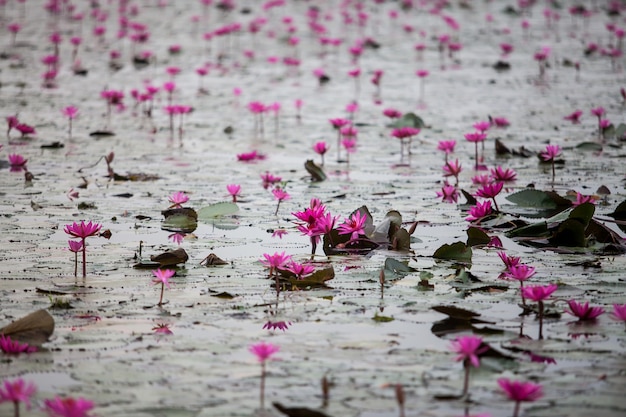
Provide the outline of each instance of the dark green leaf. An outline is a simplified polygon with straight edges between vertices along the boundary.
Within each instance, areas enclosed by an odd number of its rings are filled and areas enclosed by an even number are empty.
[[[586,228],[593,215],[595,211],[595,205],[591,203],[583,203],[574,208],[570,213],[568,218],[571,219],[577,220],[581,222],[584,228]]]
[[[388,125],[393,128],[409,127],[420,128],[420,129],[425,127],[424,121],[418,116],[414,113],[410,112],[405,114],[395,122]]]
[[[543,191],[534,189],[525,189],[506,197],[506,199],[516,204],[521,206],[548,209],[552,209],[557,207],[557,205],[551,196],[547,193]]]
[[[548,230],[546,222],[538,222],[540,223],[535,223],[525,226],[519,227],[510,231],[506,233],[506,236],[511,238],[516,237],[548,237]]]
[[[549,239],[550,243],[557,246],[574,247],[585,247],[587,242],[585,236],[585,227],[579,219],[568,219],[560,224],[555,234]]]
[[[479,245],[487,245],[491,240],[489,236],[485,232],[479,228],[472,226],[467,229],[468,240],[467,241],[467,246],[471,247]]]
[[[307,160],[304,166],[307,171],[311,176],[313,181],[316,182],[320,182],[325,181],[327,177],[322,168],[314,163],[315,162],[311,160]]]
[[[393,258],[386,258],[384,266],[385,271],[388,271],[394,274],[404,276],[413,272],[416,272],[417,270],[407,265],[407,263],[399,261]]]
[[[603,150],[602,145],[596,142],[585,142],[578,144],[575,148],[579,150],[588,151],[594,151],[598,152]]]
[[[626,220],[626,200],[622,202],[621,202],[614,211],[610,214],[608,215],[618,220]]]
[[[462,242],[456,242],[452,244],[445,244],[438,248],[433,255],[433,258],[440,259],[451,260],[455,260],[467,262],[471,262],[472,254],[471,246],[470,248]]]

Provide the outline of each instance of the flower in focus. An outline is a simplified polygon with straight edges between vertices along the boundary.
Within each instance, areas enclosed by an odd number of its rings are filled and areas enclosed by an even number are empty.
[[[493,199],[500,193],[503,188],[503,182],[499,182],[497,183],[485,185],[476,191],[476,197],[489,198]]]
[[[364,227],[366,219],[365,215],[361,216],[361,213],[357,210],[350,218],[346,219],[344,223],[340,225],[337,229],[340,235],[347,234],[351,234],[351,240],[355,240],[358,239],[359,235],[364,233]]]
[[[574,300],[569,300],[568,303],[569,309],[565,309],[565,312],[572,315],[576,317],[581,321],[588,321],[595,320],[599,316],[604,313],[604,309],[601,307],[590,307],[588,301],[583,304],[578,302]]]
[[[552,293],[556,291],[558,287],[555,283],[543,286],[539,285],[540,286],[532,286],[526,287],[522,289],[523,296],[528,299],[538,302],[539,301],[543,301],[550,297]]]
[[[282,253],[275,252],[273,255],[266,253],[262,254],[265,259],[261,259],[261,263],[266,267],[270,269],[270,275],[273,275],[275,273],[276,269],[281,268],[291,261],[291,256],[285,254],[284,250]]]
[[[479,202],[469,210],[468,215],[465,219],[466,221],[473,222],[479,220],[492,213],[491,202],[490,200],[487,200],[482,203]]]
[[[71,224],[65,225],[64,232],[74,237],[84,239],[88,237],[97,235],[101,229],[102,225],[97,223],[93,223],[90,221],[86,223],[83,220],[79,223],[74,222]]]
[[[504,182],[516,181],[516,172],[512,169],[507,168],[503,169],[500,165],[495,168],[490,170],[491,176],[495,181]]]
[[[304,276],[311,274],[316,269],[312,265],[306,264],[301,264],[293,261],[286,265],[286,270],[291,272],[295,275],[297,280],[302,280]]]
[[[535,267],[523,264],[518,263],[509,267],[507,271],[505,272],[505,276],[508,278],[514,279],[518,281],[526,281],[531,277],[535,275],[536,271],[535,272]],[[518,260],[519,263],[519,257]]]
[[[442,198],[442,202],[452,203],[456,203],[458,199],[459,194],[457,188],[447,183],[445,183],[441,190],[436,192],[438,198]]]

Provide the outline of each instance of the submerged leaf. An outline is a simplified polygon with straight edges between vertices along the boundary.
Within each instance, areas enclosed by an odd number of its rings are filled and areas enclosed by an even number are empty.
[[[160,227],[164,230],[175,232],[192,233],[197,227],[197,214],[193,208],[176,208],[162,211],[162,214],[165,218]]]
[[[385,271],[388,271],[394,274],[402,276],[418,271],[416,269],[407,265],[407,263],[399,261],[393,258],[388,258],[385,260],[384,267]]]
[[[455,260],[467,262],[471,262],[472,254],[472,249],[462,242],[456,242],[452,244],[445,244],[438,248],[433,255],[433,258],[440,259],[451,260]]]
[[[326,268],[316,270],[312,274],[304,276],[302,279],[297,279],[295,275],[291,271],[280,269],[278,271],[284,279],[288,280],[292,287],[299,287],[297,288],[308,287],[323,286],[326,281],[332,280],[335,276],[335,272],[332,265]]]
[[[211,220],[217,217],[235,214],[239,211],[239,207],[236,203],[228,202],[219,202],[202,208],[198,211],[197,215],[199,220],[204,221]]]
[[[372,320],[379,323],[390,322],[396,320],[392,317],[379,315],[378,314],[377,312],[373,318],[372,316]]]
[[[582,142],[575,147],[576,149],[586,151],[594,151],[598,152],[603,150],[603,149],[602,145],[596,142]]]

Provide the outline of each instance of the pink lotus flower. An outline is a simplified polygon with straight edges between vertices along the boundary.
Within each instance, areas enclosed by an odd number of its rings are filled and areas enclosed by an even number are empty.
[[[279,207],[281,203],[282,202],[286,200],[290,199],[290,194],[285,191],[281,188],[277,187],[272,190],[272,193],[277,201],[277,206],[275,211],[275,215],[279,214],[278,213]]]
[[[487,137],[485,133],[481,132],[473,132],[471,133],[466,133],[464,136],[467,141],[475,143],[484,141]]]
[[[79,223],[74,222],[70,225],[66,225],[64,228],[64,232],[74,237],[84,239],[88,237],[97,235],[100,230],[102,226],[97,223],[92,223],[90,220],[87,224],[83,220]]]
[[[568,120],[572,122],[572,124],[579,124],[580,122],[580,117],[581,117],[583,113],[581,110],[577,110],[572,113],[564,117],[564,120]]]
[[[24,167],[26,165],[27,161],[22,155],[16,154],[9,154],[8,157],[9,163],[11,167],[20,168],[20,167]]]
[[[510,182],[516,180],[516,172],[512,169],[507,168],[505,169],[498,165],[495,169],[490,170],[491,175],[494,180],[500,182]]]
[[[151,329],[156,335],[171,335],[175,334],[171,331],[170,326],[170,324],[163,323],[159,323]]]
[[[152,271],[153,275],[152,281],[153,285],[159,284],[160,282],[161,286],[160,298],[157,305],[160,306],[162,305],[163,296],[165,286],[169,289],[171,288],[169,281],[170,278],[174,276],[175,272],[174,270],[169,270],[165,269],[165,270],[158,269]]]
[[[499,211],[495,198],[503,189],[503,182],[497,182],[497,183],[485,185],[476,191],[476,196],[484,198],[488,198],[492,199],[496,211]]]
[[[508,270],[512,267],[520,264],[520,257],[513,257],[508,255],[503,251],[496,252]]]
[[[330,234],[334,228],[339,216],[332,216],[331,213],[325,213],[324,215],[318,218],[311,232],[312,235],[316,235],[318,236]]]
[[[182,208],[182,204],[183,204],[189,201],[189,196],[184,193],[185,192],[179,191],[178,191],[169,196],[168,199],[171,204],[170,208]]]
[[[522,304],[526,304],[524,292],[524,288],[523,283],[531,277],[535,275],[536,272],[534,267],[527,265],[518,263],[509,267],[508,268],[504,275],[506,278],[518,280],[520,284],[520,289],[522,301]],[[519,263],[519,257],[518,260]]]
[[[36,132],[35,128],[29,125],[22,123],[20,123],[15,126],[15,129],[19,131],[20,132],[22,137],[24,137],[30,135],[37,133]]]
[[[507,118],[503,117],[494,117],[491,123],[496,127],[499,128],[505,128],[509,126],[511,124],[510,123]]]
[[[307,264],[302,264],[293,261],[286,265],[286,270],[292,272],[295,276],[298,281],[304,279],[304,276],[308,275],[314,272],[315,268],[311,265]]]
[[[589,203],[593,204],[597,201],[595,197],[591,195],[584,195],[580,193],[577,192],[576,199],[572,204],[574,206],[578,206],[585,203]]]
[[[447,159],[447,155],[453,152],[456,144],[456,140],[451,140],[447,141],[443,140],[438,142],[438,144],[437,149],[442,151],[445,152]]]
[[[541,385],[528,382],[514,381],[504,378],[502,378],[497,381],[500,387],[509,399],[516,402],[513,417],[517,417],[519,413],[520,403],[523,402],[530,402],[535,401],[543,396],[542,387]]]
[[[227,190],[232,197],[232,202],[235,203],[237,202],[237,198],[240,194],[241,186],[237,184],[230,184],[226,186]]]
[[[555,160],[557,156],[559,156],[561,148],[557,145],[547,145],[545,150],[540,153],[540,157],[546,162]]]
[[[261,342],[251,346],[248,350],[255,355],[259,361],[263,363],[270,359],[276,353],[281,349],[277,346],[271,343]]]
[[[588,301],[583,304],[578,302],[574,300],[569,300],[568,303],[569,309],[565,309],[565,312],[578,318],[579,321],[590,321],[595,320],[599,316],[604,313],[604,308],[600,307],[590,307]]]
[[[63,398],[57,396],[53,399],[48,399],[44,401],[45,409],[49,416],[50,417],[89,417],[91,416],[87,413],[94,408],[94,402],[81,398],[75,398],[71,397]]]
[[[0,386],[0,403],[7,402],[12,402],[14,405],[14,415],[19,417],[19,407],[20,403],[24,403],[27,409],[31,409],[31,403],[30,399],[36,391],[36,388],[34,384],[29,382],[25,382],[22,378],[18,378],[12,381],[8,380],[3,381],[3,386]]]
[[[325,153],[330,149],[325,141],[319,141],[314,144],[313,149],[316,153],[320,155],[322,160],[321,163],[322,167],[324,164],[324,157]]]
[[[459,336],[452,342],[451,349],[459,355],[454,359],[457,361],[463,361],[475,367],[479,367],[480,363],[479,355],[487,351],[488,347],[483,345],[483,341],[481,337],[473,336]]]
[[[291,322],[282,321],[272,322],[274,321],[269,321],[264,324],[263,329],[272,330],[280,330],[284,331],[288,329],[288,328],[291,324]]]
[[[256,151],[250,151],[252,152],[237,154],[237,158],[239,161],[246,162],[252,162],[258,160],[262,160],[266,158],[266,156]]]
[[[613,311],[611,314],[611,318],[618,321],[622,321],[626,323],[626,304],[613,304]]]
[[[361,216],[361,213],[357,210],[350,218],[346,219],[344,223],[340,225],[337,229],[340,235],[347,234],[351,234],[350,240],[354,240],[358,239],[359,235],[364,233],[364,227],[366,219],[365,215]]]
[[[27,343],[20,343],[19,341],[15,341],[10,338],[10,336],[6,336],[0,333],[0,350],[6,354],[12,354],[16,355],[22,353],[32,353],[37,351],[36,347],[28,345]]]
[[[458,199],[459,194],[457,188],[451,185],[446,182],[440,191],[436,192],[437,197],[441,197],[443,202],[456,203]]]
[[[456,180],[456,181],[458,185],[458,177],[460,173],[462,170],[460,162],[459,162],[457,158],[454,162],[447,162],[444,166],[443,165],[444,177],[454,176]]]
[[[263,173],[265,174],[261,174],[261,178],[263,182],[263,188],[267,189],[270,185],[273,185],[282,181],[282,178],[274,175],[268,172]]]
[[[481,121],[474,123],[473,128],[482,133],[484,133],[490,128],[491,124],[489,121]]]
[[[401,112],[398,110],[392,108],[388,108],[384,110],[383,111],[383,115],[391,119],[396,119],[402,117],[402,112]]]
[[[282,268],[288,263],[291,262],[291,256],[285,254],[284,250],[282,253],[275,252],[273,255],[267,253],[263,254],[264,259],[261,260],[261,262],[265,267],[269,268],[269,275],[271,276],[275,274],[277,269]]]
[[[556,284],[548,284],[550,285],[540,286],[542,285],[525,287],[523,290],[524,297],[532,300],[537,302],[546,300],[548,298],[559,288]]]
[[[260,406],[262,410],[264,407],[265,377],[266,373],[265,371],[266,363],[272,356],[280,350],[279,347],[270,343],[261,342],[250,346],[249,351],[255,355],[261,364],[261,374],[260,397]]]
[[[477,185],[484,186],[493,183],[493,177],[492,177],[488,175],[477,175],[473,177],[472,176],[471,182],[472,180],[472,184]]]
[[[83,220],[79,223],[74,222],[71,224],[65,225],[64,231],[71,236],[81,239],[82,249],[83,257],[82,255],[83,269],[83,278],[87,277],[86,276],[86,246],[85,241],[87,237],[96,236],[100,232],[102,225],[97,223],[93,223],[90,221],[86,223]]]
[[[465,219],[467,221],[480,223],[480,220],[492,213],[491,202],[490,200],[487,200],[482,203],[479,202],[469,210],[468,215]]]

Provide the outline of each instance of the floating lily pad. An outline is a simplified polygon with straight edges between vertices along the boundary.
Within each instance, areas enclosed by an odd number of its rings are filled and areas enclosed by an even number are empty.
[[[579,144],[575,147],[575,148],[579,150],[586,151],[590,151],[599,152],[603,150],[603,149],[602,145],[596,142],[584,142]]]
[[[393,123],[392,122],[389,126],[393,128],[410,127],[419,128],[423,128],[426,126],[422,118],[418,116],[413,112],[409,112],[404,114],[404,115]]]
[[[433,258],[439,259],[450,260],[454,260],[466,262],[471,262],[472,256],[472,249],[462,242],[456,242],[452,244],[445,244],[438,248],[433,255]]]
[[[407,262],[401,262],[396,259],[392,258],[387,258],[385,261],[384,268],[385,270],[397,275],[403,276],[417,271],[415,268],[408,266]]]
[[[190,208],[177,208],[161,211],[165,218],[161,225],[161,229],[173,232],[191,233],[196,230],[198,215],[194,209]]]
[[[475,246],[488,245],[491,239],[482,229],[472,226],[467,229],[468,240],[467,241],[467,246],[471,247]]]

